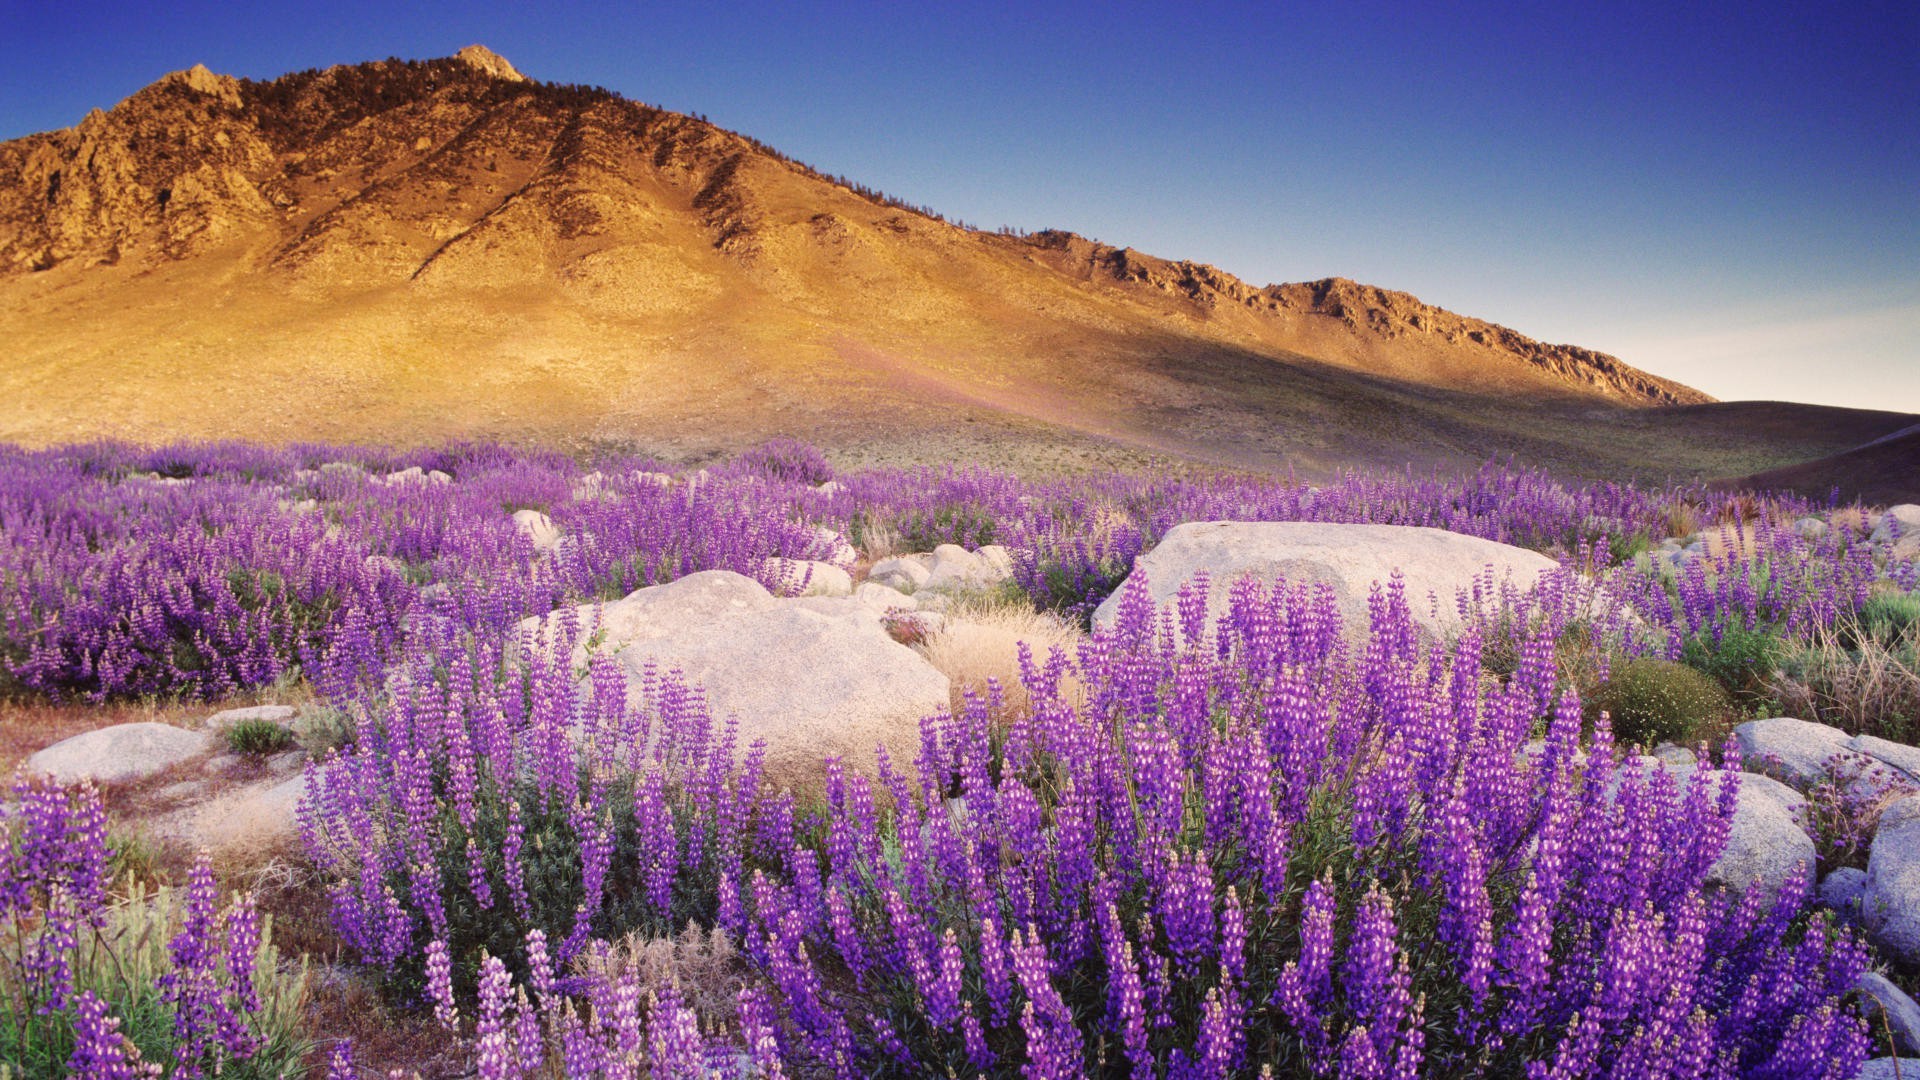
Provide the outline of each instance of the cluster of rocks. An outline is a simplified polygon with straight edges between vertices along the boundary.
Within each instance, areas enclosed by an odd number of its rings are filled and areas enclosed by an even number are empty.
[[[1883,803],[1871,842],[1867,870],[1845,867],[1832,870],[1818,883],[1818,899],[1846,923],[1859,928],[1884,957],[1909,968],[1920,966],[1920,749],[1871,736],[1851,736],[1832,726],[1791,718],[1772,718],[1741,723],[1734,733],[1747,773],[1741,778],[1740,804],[1724,863],[1734,860],[1735,874],[1715,870],[1725,882],[1738,888],[1749,882],[1777,888],[1795,870],[1812,879],[1816,861],[1805,795],[1820,783],[1845,783],[1851,801],[1864,806]],[[1901,1054],[1920,1054],[1920,1006],[1883,976],[1868,972],[1857,987],[1881,1016],[1875,1020],[1876,1033],[1891,1032],[1894,1048]]]
[[[149,823],[152,833],[196,846],[222,847],[240,843],[285,840],[296,831],[298,806],[305,793],[304,752],[293,748],[253,762],[227,748],[226,731],[239,722],[263,722],[290,726],[297,714],[290,706],[259,706],[215,712],[197,730],[151,721],[115,725],[79,734],[51,745],[30,756],[22,765],[26,774],[46,776],[66,785],[88,780],[101,784],[136,785],[168,778],[172,781],[144,792],[143,802],[162,811]]]
[[[1896,560],[1920,559],[1920,504],[1900,504],[1890,508],[1875,519],[1867,543],[1888,558]],[[1713,541],[1721,534],[1719,529],[1704,529],[1684,538],[1666,538],[1648,554],[1657,566],[1680,569],[1711,554]],[[1808,541],[1819,540],[1831,531],[1831,523],[1819,517],[1807,516],[1796,520],[1789,527],[1794,534]]]

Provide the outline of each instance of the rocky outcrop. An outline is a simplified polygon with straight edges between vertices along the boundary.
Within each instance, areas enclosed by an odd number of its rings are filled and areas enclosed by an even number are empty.
[[[779,599],[754,580],[728,571],[706,571],[638,591],[615,603],[578,609],[580,624],[594,626],[595,647],[618,659],[637,689],[649,668],[662,675],[672,669],[704,692],[716,718],[736,717],[742,749],[759,738],[767,741],[767,776],[775,783],[804,789],[818,784],[822,758],[836,754],[853,770],[873,771],[876,746],[885,746],[896,766],[911,764],[918,746],[920,720],[948,708],[949,680],[913,650],[895,642],[883,627],[880,613],[853,598]],[[522,627],[537,632],[543,620],[530,620]]]
[[[1143,575],[1156,608],[1170,604],[1184,585],[1205,570],[1209,579],[1209,616],[1216,619],[1225,612],[1229,590],[1235,581],[1249,577],[1268,582],[1282,579],[1292,585],[1324,585],[1331,588],[1349,632],[1364,635],[1368,624],[1368,598],[1375,583],[1384,586],[1396,571],[1401,573],[1414,625],[1429,639],[1440,639],[1457,626],[1456,593],[1472,590],[1490,567],[1497,582],[1508,581],[1523,591],[1559,564],[1537,552],[1437,529],[1402,526],[1220,521],[1186,523],[1169,530],[1157,545],[1136,561],[1131,575]],[[1092,619],[1096,628],[1114,625],[1126,583],[1097,608]]]
[[[207,734],[157,722],[137,722],[98,729],[65,739],[30,756],[23,767],[27,773],[48,776],[64,784],[90,778],[101,783],[126,783],[145,779],[205,755],[212,747]]]

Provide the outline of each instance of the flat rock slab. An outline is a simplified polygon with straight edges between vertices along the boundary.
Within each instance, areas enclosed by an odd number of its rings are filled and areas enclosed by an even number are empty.
[[[286,844],[298,836],[298,808],[305,795],[306,782],[304,774],[285,779],[261,781],[237,787],[153,819],[148,828],[156,837],[178,841],[192,848],[233,849],[266,849]]]
[[[144,779],[191,760],[207,752],[211,744],[207,734],[156,722],[138,722],[108,727],[70,737],[30,756],[24,766],[29,773],[51,776],[60,783],[73,783],[89,776],[99,783],[125,783]]]
[[[838,755],[852,771],[874,772],[876,746],[885,745],[896,767],[910,767],[918,749],[920,720],[949,708],[949,681],[917,652],[894,641],[883,627],[879,611],[851,598],[779,599],[754,580],[728,571],[706,571],[642,590],[598,609],[598,650],[618,658],[637,694],[641,675],[650,664],[660,673],[678,669],[690,685],[703,689],[716,720],[737,717],[741,752],[757,738],[767,741],[767,778],[799,789],[817,786],[823,757]],[[580,626],[594,626],[595,608],[578,608]],[[536,629],[548,616],[521,624]]]
[[[1368,597],[1375,582],[1384,587],[1396,569],[1401,573],[1414,625],[1427,640],[1440,640],[1460,624],[1454,601],[1458,593],[1472,590],[1491,567],[1496,585],[1507,581],[1523,592],[1559,564],[1538,552],[1438,529],[1409,526],[1217,521],[1187,523],[1171,528],[1155,547],[1136,561],[1133,574],[1144,574],[1156,608],[1172,603],[1182,587],[1204,569],[1209,575],[1208,616],[1216,620],[1225,614],[1231,585],[1242,578],[1331,587],[1349,634],[1364,635],[1368,628]],[[1117,619],[1123,586],[1096,608],[1093,619],[1096,629],[1110,628]],[[1438,597],[1438,612],[1428,598]]]
[[[1866,885],[1861,897],[1861,915],[1869,938],[1889,958],[1907,965],[1920,964],[1920,794],[1899,800],[1884,809],[1870,851]]]
[[[1920,1077],[1920,1057],[1907,1057],[1897,1058],[1886,1057],[1872,1059],[1864,1063],[1859,1071],[1854,1075],[1854,1080],[1915,1080]]]
[[[1849,738],[1844,731],[1826,725],[1785,716],[1741,723],[1734,728],[1734,736],[1740,747],[1742,766],[1748,770],[1767,773],[1803,791],[1825,778],[1828,759],[1850,752]]]
[[[219,730],[242,722],[263,721],[284,725],[290,724],[296,716],[296,711],[293,707],[281,705],[266,705],[226,710],[214,714],[206,719],[206,727],[210,730]]]

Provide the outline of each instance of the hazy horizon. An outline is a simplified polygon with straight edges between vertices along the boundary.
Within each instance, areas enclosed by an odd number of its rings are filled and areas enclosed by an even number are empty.
[[[241,13],[194,2],[159,8],[110,5],[78,20],[58,10],[0,10],[0,139],[64,127],[193,62],[245,78],[388,57],[428,58],[483,42],[535,79],[603,85],[638,100],[704,115],[810,163],[980,227],[1061,228],[1162,256],[1210,262],[1257,284],[1343,275],[1543,338],[1597,349],[1725,399],[1779,399],[1920,413],[1920,10],[1907,5],[1832,12],[1780,4],[1723,15],[1614,5],[1571,14],[1489,6],[1294,11],[1215,4],[1177,13],[1073,7],[911,13],[848,7],[700,12],[548,6],[535,15],[498,2],[403,10],[348,3],[314,11],[271,2]]]

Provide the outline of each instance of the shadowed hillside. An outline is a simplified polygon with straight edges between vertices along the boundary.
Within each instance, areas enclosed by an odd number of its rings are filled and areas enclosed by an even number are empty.
[[[1555,345],[1344,278],[1258,288],[1207,265],[1168,260],[1054,231],[1023,235],[978,231],[795,162],[750,138],[594,88],[529,82],[500,57],[475,46],[450,59],[347,65],[254,83],[195,68],[171,75],[71,128],[0,144],[1,439],[37,443],[101,436],[433,441],[470,435],[563,445],[616,442],[691,457],[790,433],[851,454],[940,460],[967,453],[1022,464],[1165,456],[1224,466],[1324,472],[1349,464],[1467,464],[1497,453],[1590,473],[1644,476],[1732,475],[1834,452],[1903,425],[1835,415],[1785,438],[1748,434],[1698,392],[1586,349]],[[1646,421],[1650,407],[1702,408],[1685,427]]]

